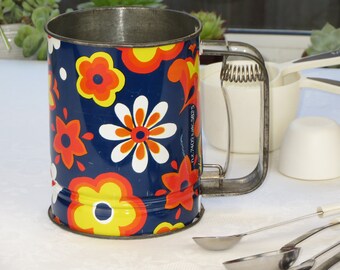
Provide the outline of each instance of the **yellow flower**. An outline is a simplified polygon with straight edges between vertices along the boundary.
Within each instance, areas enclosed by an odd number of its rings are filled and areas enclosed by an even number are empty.
[[[71,229],[87,233],[110,236],[128,236],[137,233],[143,226],[145,222],[147,214],[145,206],[141,199],[133,195],[131,185],[127,179],[116,173],[104,173],[93,179],[86,177],[81,177],[73,179],[70,184],[69,188],[72,192],[71,198],[72,202],[68,210],[68,222]]]
[[[84,56],[79,58],[76,63],[76,68],[79,75],[77,82],[77,89],[80,95],[85,98],[89,99],[93,98],[94,101],[99,105],[103,107],[107,107],[111,106],[114,102],[116,98],[116,93],[122,90],[125,84],[125,77],[123,73],[118,69],[114,68],[114,64],[113,60],[110,55],[104,52],[98,52],[93,54],[90,58]]]

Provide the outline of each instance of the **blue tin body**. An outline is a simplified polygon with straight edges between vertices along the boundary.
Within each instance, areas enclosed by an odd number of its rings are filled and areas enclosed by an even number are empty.
[[[49,36],[49,100],[50,110],[51,170],[53,191],[51,211],[54,221],[72,230],[91,235],[106,236],[127,236],[156,235],[188,227],[198,217],[200,210],[199,189],[202,163],[198,77],[199,66],[198,37],[172,44],[140,48],[92,46],[65,41]]]

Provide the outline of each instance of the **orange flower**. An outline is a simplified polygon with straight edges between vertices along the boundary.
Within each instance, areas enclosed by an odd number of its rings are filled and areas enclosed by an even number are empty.
[[[199,56],[197,53],[194,59],[190,57],[186,59],[177,59],[170,67],[168,73],[168,78],[171,82],[176,83],[180,83],[183,89],[184,99],[184,103],[182,111],[190,104],[197,105],[199,93],[198,94],[199,85],[198,81],[199,63]],[[195,91],[192,93],[192,89]]]
[[[104,52],[98,52],[93,54],[90,58],[84,56],[79,58],[76,63],[76,68],[79,75],[77,82],[77,88],[80,95],[85,98],[89,99],[93,98],[94,101],[99,105],[103,107],[107,107],[111,106],[114,102],[116,98],[116,93],[122,90],[125,84],[125,77],[123,73],[119,70],[114,67],[114,63],[110,55]]]
[[[81,128],[80,127],[80,120],[73,120],[65,124],[62,119],[60,119],[57,115],[56,120],[56,130],[57,134],[55,136],[53,144],[55,151],[60,154],[63,162],[65,166],[69,169],[73,166],[74,160],[74,156],[82,156],[88,153],[82,141],[79,137]]]
[[[198,81],[199,61],[199,56],[197,53],[194,59],[190,57],[186,59],[177,59],[170,67],[168,73],[168,78],[171,82],[176,83],[180,83],[183,89],[184,99],[184,103],[181,112],[190,105],[195,105],[197,112],[196,120],[194,126],[194,130],[196,138],[200,135],[201,125],[201,121],[199,99],[199,85]]]
[[[175,58],[182,50],[184,46],[184,42],[179,42],[181,43],[159,46],[160,47],[137,48],[119,48],[122,52],[122,60],[128,69],[135,73],[144,74],[150,73],[156,70],[160,65],[164,61],[170,60]]]
[[[180,205],[181,205],[187,210],[192,210],[193,206],[193,197],[195,193],[194,187],[198,180],[199,175],[199,171],[196,169],[192,170],[190,160],[188,156],[185,156],[179,168],[178,172],[169,173],[162,175],[162,180],[164,184],[170,192],[166,197],[166,202],[165,209],[173,209]]]

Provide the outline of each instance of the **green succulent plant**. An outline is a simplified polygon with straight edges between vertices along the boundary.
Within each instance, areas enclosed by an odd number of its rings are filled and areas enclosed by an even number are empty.
[[[336,29],[335,27],[328,23],[326,23],[326,25],[320,30],[313,30],[310,38],[311,44],[305,51],[307,55],[312,55],[330,51],[340,49],[340,28]]]
[[[198,12],[192,12],[191,14],[200,20],[202,24],[202,30],[200,36],[201,40],[214,40],[223,38],[224,33],[226,29],[225,27],[224,29],[225,20],[224,20],[214,12],[211,12],[202,11]]]
[[[17,46],[22,48],[24,57],[30,57],[36,54],[37,60],[45,60],[47,57],[47,36],[44,30],[44,27],[48,20],[58,15],[59,13],[59,0],[27,0],[22,2],[23,12],[26,24],[22,25],[19,29],[14,41]]]
[[[23,12],[21,4],[22,1],[18,0],[4,0],[0,1],[0,24],[6,24],[17,23],[21,22],[21,20],[23,16]]]
[[[162,4],[163,0],[91,0],[91,1],[83,3],[78,5],[78,9],[79,9],[98,7],[120,6],[140,6],[155,7],[162,8],[166,6]]]

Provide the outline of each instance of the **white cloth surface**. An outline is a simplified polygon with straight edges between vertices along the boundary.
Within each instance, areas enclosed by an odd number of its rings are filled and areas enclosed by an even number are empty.
[[[225,269],[221,262],[261,252],[274,250],[308,230],[331,221],[334,216],[321,219],[316,217],[247,237],[231,250],[219,252],[207,251],[196,245],[191,238],[195,236],[231,234],[244,232],[301,215],[315,212],[318,205],[340,202],[340,178],[326,181],[300,181],[283,176],[277,170],[278,151],[270,154],[270,169],[264,183],[255,191],[245,195],[221,197],[203,197],[202,202],[205,208],[205,213],[201,221],[191,228],[168,236],[139,240],[112,240],[91,238],[64,231],[50,221],[47,215],[51,197],[49,143],[47,62],[0,60],[0,200],[0,269],[7,270],[67,269],[72,270],[112,269],[185,270],[212,270]],[[340,99],[334,95],[303,89],[299,116],[314,115],[325,115],[329,112],[331,117],[340,123]],[[302,251],[298,261],[303,261],[333,243],[340,240],[340,230],[330,229],[301,243]],[[232,155],[230,175],[240,175],[248,173],[257,160],[257,155]],[[205,163],[217,162],[223,163],[224,153],[205,145],[204,149]],[[310,75],[340,79],[340,70],[315,69],[304,73]]]

